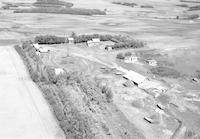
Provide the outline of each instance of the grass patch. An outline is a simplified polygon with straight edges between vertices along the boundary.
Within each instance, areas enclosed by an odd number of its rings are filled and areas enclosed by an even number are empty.
[[[166,67],[154,67],[156,68],[152,68],[151,71],[154,75],[157,75],[163,77],[176,78],[180,77],[180,73],[177,71],[173,69]]]

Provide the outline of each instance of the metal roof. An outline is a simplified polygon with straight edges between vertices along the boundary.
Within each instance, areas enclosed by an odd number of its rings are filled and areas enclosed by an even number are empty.
[[[130,71],[126,72],[127,73],[123,76],[126,78],[138,84],[139,84],[143,83],[146,79],[146,77],[140,74],[133,71]]]

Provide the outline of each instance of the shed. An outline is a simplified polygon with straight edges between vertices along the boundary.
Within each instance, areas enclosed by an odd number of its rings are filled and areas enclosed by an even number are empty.
[[[65,73],[63,72],[65,71],[61,68],[55,68],[55,74],[58,75]]]
[[[136,56],[130,55],[132,56],[126,56],[124,60],[125,63],[134,63],[138,61],[138,58]]]
[[[127,74],[123,75],[123,77],[132,81],[133,82],[135,82],[133,83],[137,85],[137,86],[142,83],[146,80],[146,77],[138,73],[133,71],[129,71]]]
[[[42,47],[40,47],[39,50],[40,53],[46,53],[50,52],[50,50],[46,48]]]
[[[147,62],[150,66],[157,66],[157,61],[153,59],[148,59]]]
[[[70,44],[74,44],[74,38],[70,37],[68,39],[68,43]]]

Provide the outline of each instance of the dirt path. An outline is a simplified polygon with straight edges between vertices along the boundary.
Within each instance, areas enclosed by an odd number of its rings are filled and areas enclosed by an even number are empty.
[[[64,139],[64,135],[62,131],[59,127],[54,117],[40,91],[37,87],[31,80],[24,66],[22,61],[16,52],[13,47],[0,47],[0,107],[0,138],[7,139],[18,139],[16,138],[25,139]]]

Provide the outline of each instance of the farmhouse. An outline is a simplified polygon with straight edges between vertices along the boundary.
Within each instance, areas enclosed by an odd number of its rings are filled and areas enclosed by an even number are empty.
[[[147,62],[150,66],[157,66],[157,61],[153,59],[148,59]]]
[[[94,43],[99,43],[100,41],[100,39],[98,38],[93,38],[92,41]]]
[[[132,56],[126,56],[124,60],[125,63],[133,63],[137,62],[138,58],[136,56],[130,55]]]
[[[138,86],[146,80],[146,79],[147,78],[142,75],[136,72],[132,71],[128,71],[128,73],[122,76],[125,78],[132,81],[133,83],[134,81],[134,84]]]

